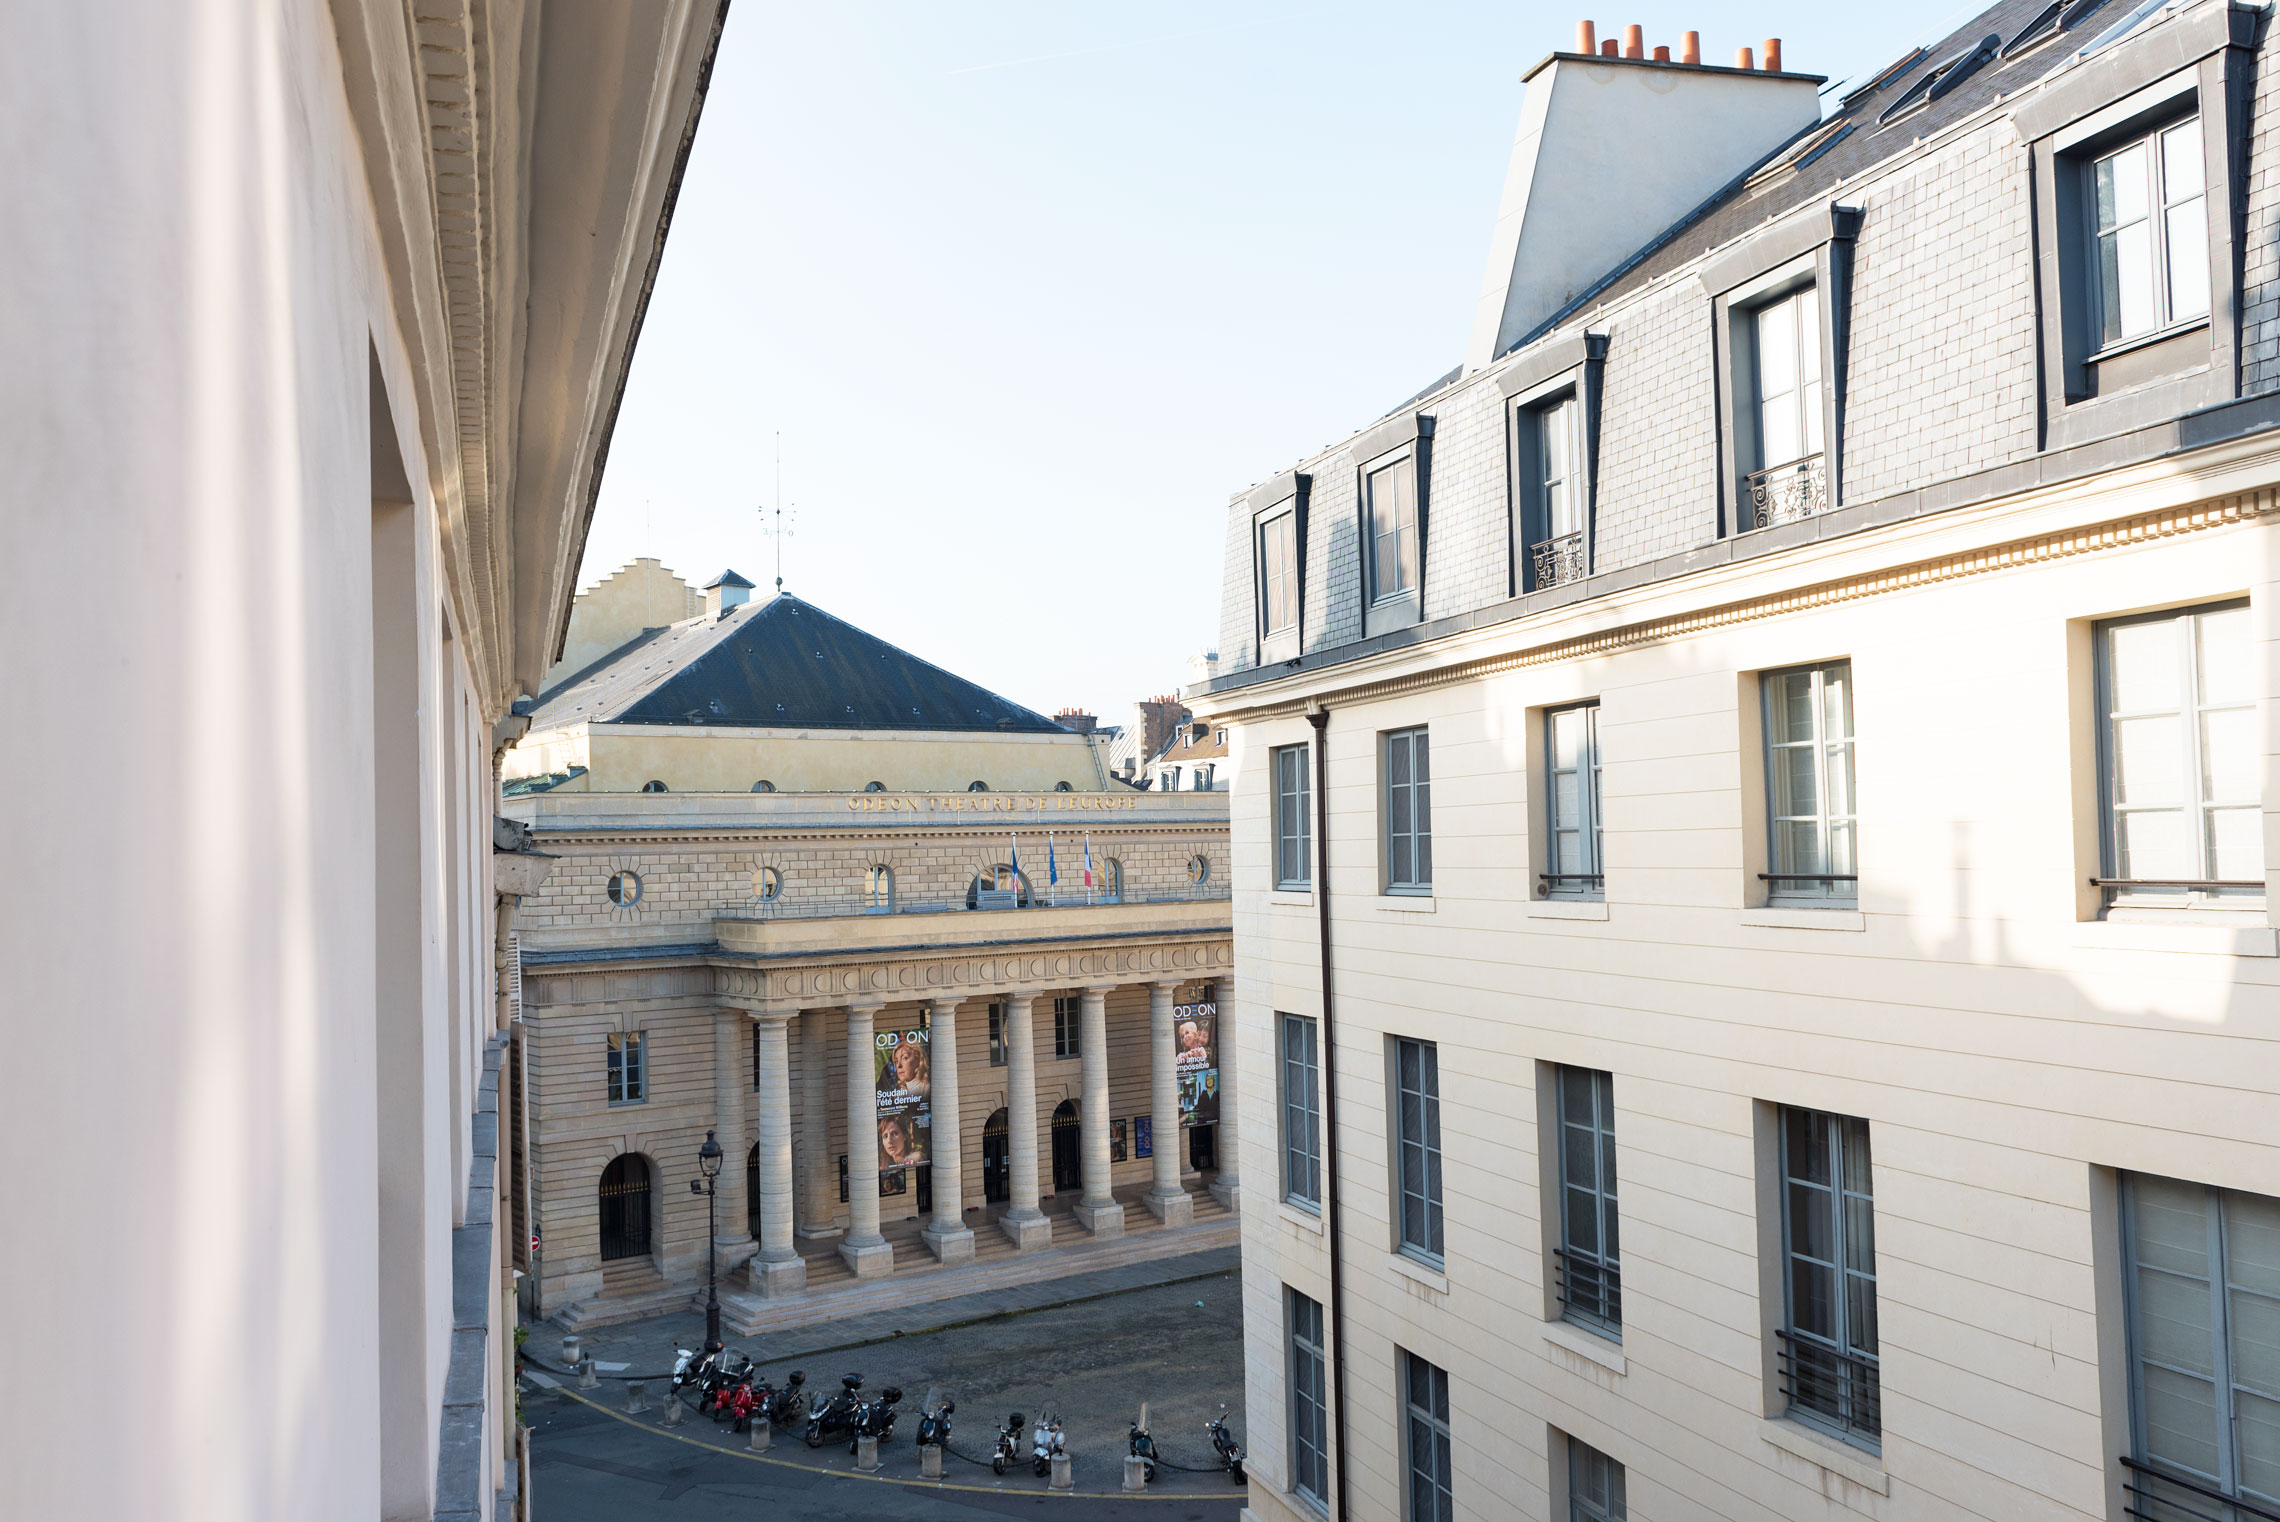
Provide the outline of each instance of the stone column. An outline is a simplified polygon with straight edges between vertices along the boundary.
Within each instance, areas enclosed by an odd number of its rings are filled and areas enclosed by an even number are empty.
[[[1020,1252],[1050,1247],[1052,1227],[1040,1209],[1038,1134],[1036,1106],[1035,1052],[1032,1018],[1033,996],[1025,992],[1006,996],[1003,1034],[1007,1050],[1010,1204],[998,1223]]]
[[[1097,1238],[1119,1237],[1123,1231],[1123,1208],[1112,1195],[1109,1133],[1110,1107],[1105,1003],[1108,987],[1086,987],[1081,994],[1081,1020],[1079,1036],[1082,1090],[1079,1115],[1081,1131],[1082,1199],[1072,1214]]]
[[[830,1103],[827,1076],[829,1045],[829,1024],[834,1012],[827,1008],[810,1008],[801,1013],[801,1084],[803,1104],[801,1139],[800,1217],[795,1231],[798,1238],[817,1239],[841,1236],[843,1229],[837,1222],[837,1174],[828,1139]]]
[[[1216,1139],[1218,1170],[1209,1192],[1225,1208],[1233,1212],[1240,1209],[1238,1118],[1240,1091],[1236,1083],[1238,1042],[1230,1014],[1224,983],[1218,989],[1217,1054],[1219,1094],[1219,1114]]]
[[[956,998],[937,998],[929,1001],[928,1046],[931,1076],[931,1173],[934,1216],[921,1233],[929,1248],[943,1264],[971,1260],[975,1250],[973,1231],[963,1223],[963,1159],[957,1050]]]
[[[874,1067],[874,1036],[876,1017],[884,1004],[873,1002],[848,1007],[846,1094],[850,1223],[847,1236],[839,1245],[840,1254],[858,1278],[885,1276],[892,1273],[892,1250],[880,1233],[876,1081]]]
[[[1168,1226],[1181,1226],[1192,1222],[1193,1201],[1181,1186],[1180,1134],[1176,1061],[1176,1037],[1173,1013],[1177,981],[1150,983],[1150,1054],[1153,1167],[1154,1186],[1144,1198],[1148,1208]]]
[[[749,1017],[739,1009],[716,1010],[714,1034],[715,1136],[723,1151],[722,1168],[714,1186],[714,1248],[721,1271],[729,1272],[750,1256],[754,1248],[746,1190],[746,1163],[750,1142],[747,1126],[744,1065]]]
[[[796,1251],[794,1236],[794,1181],[791,1142],[788,1028],[792,1013],[761,1013],[755,1023],[758,1051],[757,1134],[759,1186],[760,1249],[750,1266],[753,1288],[771,1298],[805,1290],[805,1264]]]

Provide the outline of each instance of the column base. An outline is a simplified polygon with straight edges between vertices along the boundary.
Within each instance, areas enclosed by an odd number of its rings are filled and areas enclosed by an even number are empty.
[[[893,1270],[893,1248],[881,1238],[873,1237],[869,1241],[847,1240],[839,1244],[838,1253],[858,1279],[890,1276]]]
[[[839,1237],[844,1235],[846,1227],[835,1223],[813,1224],[802,1224],[796,1225],[794,1233],[796,1238],[807,1240],[819,1240]]]
[[[1073,1217],[1097,1239],[1121,1237],[1124,1230],[1124,1207],[1118,1202],[1096,1207],[1079,1203],[1072,1211]]]
[[[806,1287],[806,1266],[804,1260],[795,1256],[787,1259],[772,1260],[756,1257],[749,1262],[749,1276],[753,1289],[764,1298],[778,1298],[803,1292]]]
[[[1233,1213],[1240,1213],[1240,1189],[1239,1180],[1214,1181],[1210,1188],[1210,1192],[1215,1200],[1225,1209]]]
[[[1193,1198],[1184,1191],[1175,1191],[1168,1194],[1160,1194],[1152,1191],[1143,1198],[1146,1206],[1165,1226],[1178,1227],[1193,1224]]]
[[[999,1218],[998,1226],[1014,1244],[1018,1252],[1027,1252],[1049,1248],[1052,1240],[1051,1222],[1040,1212],[1033,1208],[1025,1215],[1010,1211]]]
[[[922,1230],[922,1240],[940,1263],[948,1264],[970,1261],[975,1257],[975,1238],[972,1229],[962,1226],[946,1231],[938,1230],[937,1223],[929,1222]]]
[[[726,1277],[758,1252],[760,1246],[750,1235],[736,1238],[717,1237],[712,1241],[721,1276]]]

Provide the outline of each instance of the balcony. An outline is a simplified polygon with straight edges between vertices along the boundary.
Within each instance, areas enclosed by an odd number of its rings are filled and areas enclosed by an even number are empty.
[[[2199,1479],[2190,1478],[2162,1466],[2125,1456],[2120,1460],[2124,1470],[2125,1516],[2139,1522],[2280,1522],[2280,1510],[2229,1495]]]
[[[963,903],[923,907],[898,905],[893,914],[872,913],[861,907],[815,908],[808,912],[761,918],[753,905],[738,905],[711,918],[710,927],[720,947],[727,952],[763,956],[861,955],[902,948],[977,946],[1014,941],[1090,940],[1105,936],[1224,936],[1229,920],[1229,894],[1224,886],[1212,885],[1176,895],[1085,905],[1082,895],[1014,910],[966,910]]]
[[[1539,591],[1581,580],[1589,574],[1582,532],[1578,531],[1538,542],[1530,547],[1532,563],[1532,589]]]
[[[1875,1449],[1881,1441],[1881,1406],[1879,1359],[1843,1351],[1820,1339],[1779,1330],[1778,1370],[1781,1389],[1792,1414],[1856,1443]]]
[[[1619,1266],[1591,1255],[1554,1247],[1555,1271],[1560,1302],[1571,1318],[1619,1336],[1622,1320]]]
[[[1826,512],[1829,506],[1825,454],[1817,454],[1743,476],[1748,529],[1760,529],[1797,521]]]

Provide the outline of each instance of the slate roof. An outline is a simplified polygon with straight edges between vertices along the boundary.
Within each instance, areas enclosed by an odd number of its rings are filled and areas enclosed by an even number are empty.
[[[788,593],[644,633],[542,694],[531,724],[535,731],[576,722],[664,725],[1067,734],[1053,721],[904,651]]]

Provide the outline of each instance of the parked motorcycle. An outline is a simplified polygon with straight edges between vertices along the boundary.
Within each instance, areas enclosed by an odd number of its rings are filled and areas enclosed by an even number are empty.
[[[1156,1452],[1147,1425],[1147,1408],[1143,1405],[1138,1419],[1131,1424],[1128,1436],[1128,1454],[1143,1460],[1144,1483],[1152,1483],[1156,1477]]]
[[[915,1433],[916,1444],[920,1446],[932,1445],[944,1448],[949,1446],[951,1431],[950,1419],[955,1409],[955,1401],[944,1399],[938,1403],[922,1402],[921,1417]]]
[[[1227,1406],[1223,1403],[1220,1415],[1207,1422],[1207,1428],[1215,1451],[1220,1461],[1226,1468],[1233,1482],[1239,1484],[1246,1483],[1247,1478],[1244,1466],[1244,1458],[1239,1444],[1227,1427]]]
[[[733,1360],[724,1354],[694,1382],[699,1393],[697,1408],[700,1414],[713,1414],[716,1420],[720,1419],[720,1404],[725,1394],[741,1380],[749,1380],[753,1367],[749,1358],[739,1355]]]
[[[850,1453],[857,1452],[860,1439],[867,1435],[884,1441],[890,1435],[897,1413],[897,1408],[903,1392],[898,1387],[884,1387],[876,1398],[859,1402],[850,1424],[851,1436]]]
[[[1032,1458],[1035,1474],[1039,1477],[1050,1475],[1053,1459],[1066,1453],[1060,1418],[1040,1412],[1032,1436]]]
[[[829,1438],[847,1434],[861,1400],[859,1393],[864,1382],[861,1373],[850,1373],[842,1377],[842,1391],[828,1398],[819,1393],[815,1398],[804,1434],[807,1445],[812,1448],[819,1447]]]
[[[760,1390],[762,1418],[772,1425],[790,1425],[800,1421],[805,1413],[805,1403],[803,1398],[804,1372],[793,1370],[781,1390],[763,1385]]]
[[[1019,1441],[1025,1425],[1022,1412],[1014,1411],[1009,1416],[1007,1423],[999,1429],[996,1449],[990,1465],[996,1475],[1003,1476],[1011,1466],[1019,1462]]]
[[[669,1392],[675,1395],[704,1376],[718,1360],[721,1349],[708,1349],[700,1354],[696,1349],[677,1348],[675,1362],[669,1385]]]
[[[760,1393],[748,1376],[734,1383],[715,1404],[715,1420],[728,1419],[731,1431],[741,1433],[748,1431],[751,1422],[760,1408]]]

